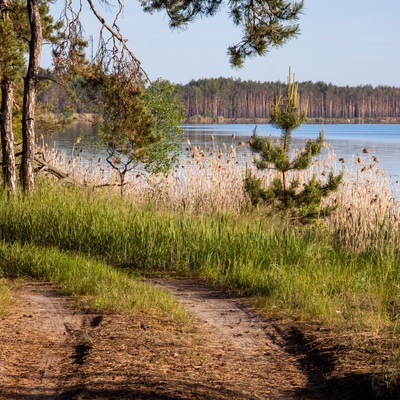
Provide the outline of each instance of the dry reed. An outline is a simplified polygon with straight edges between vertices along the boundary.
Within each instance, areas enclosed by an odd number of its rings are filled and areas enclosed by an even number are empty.
[[[331,218],[326,221],[329,228],[335,232],[341,243],[355,251],[378,250],[397,245],[399,241],[400,225],[400,217],[399,212],[400,200],[398,183],[393,181],[391,177],[386,176],[385,171],[379,168],[376,157],[372,156],[362,157],[354,155],[345,168],[345,179],[338,192],[335,196],[335,202],[337,202],[337,209]]]
[[[269,185],[275,177],[276,171],[272,169],[261,172],[255,170],[250,149],[242,142],[236,142],[233,135],[231,144],[218,147],[211,136],[211,145],[195,146],[188,141],[186,152],[176,170],[167,175],[153,175],[140,171],[135,171],[127,177],[125,195],[132,201],[138,204],[152,204],[159,209],[183,210],[192,213],[229,212],[240,213],[249,208],[249,199],[244,190],[244,176],[249,169],[263,179],[265,185]],[[323,205],[334,205],[337,210],[328,218],[322,221],[322,225],[335,234],[341,245],[358,252],[369,249],[378,250],[384,246],[396,246],[400,238],[400,205],[399,186],[379,168],[379,160],[364,150],[363,156],[354,156],[349,160],[338,159],[331,146],[326,145],[322,156],[314,161],[308,170],[300,172],[293,172],[291,178],[296,178],[305,184],[315,173],[323,182],[328,176],[330,171],[344,170],[344,180],[338,191],[323,201]],[[48,163],[64,171],[69,177],[90,187],[117,186],[119,176],[101,159],[85,158],[82,153],[68,157],[67,153],[44,147],[43,153]]]

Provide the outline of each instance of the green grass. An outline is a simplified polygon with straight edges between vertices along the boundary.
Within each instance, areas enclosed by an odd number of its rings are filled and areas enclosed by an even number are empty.
[[[23,268],[23,272],[61,281],[68,291],[74,289],[76,294],[85,294],[86,287],[91,287],[97,297],[94,305],[114,309],[115,305],[108,305],[111,300],[102,299],[103,292],[114,292],[98,282],[113,280],[115,287],[120,287],[120,296],[127,292],[135,292],[128,283],[126,272],[148,275],[176,273],[188,276],[201,276],[218,285],[241,294],[256,297],[260,306],[273,313],[320,320],[326,323],[346,325],[354,329],[379,331],[388,327],[400,312],[400,256],[396,249],[390,248],[355,254],[337,246],[331,233],[318,230],[303,229],[284,226],[281,221],[253,212],[236,215],[203,213],[199,215],[155,209],[154,207],[135,207],[129,200],[107,193],[94,193],[54,186],[41,185],[34,195],[9,199],[3,192],[0,202],[0,233],[4,248],[13,248],[12,254],[21,254],[19,258],[3,267],[3,274],[7,275],[12,269],[19,274],[18,268]],[[81,274],[78,283],[67,284],[75,274]],[[58,261],[42,261],[43,254]],[[130,307],[122,302],[121,307]]]
[[[347,338],[355,349],[364,348],[376,357],[386,357],[387,382],[396,382],[399,359],[400,309],[400,254],[397,247],[383,242],[381,246],[368,246],[368,250],[351,251],[334,231],[321,224],[306,228],[286,225],[279,219],[256,210],[239,213],[189,213],[158,208],[153,205],[136,206],[130,200],[106,191],[97,193],[54,185],[40,184],[34,194],[12,198],[0,191],[0,278],[28,276],[55,282],[76,299],[77,305],[107,312],[130,313],[141,311],[153,314],[164,321],[184,323],[189,321],[189,317],[169,294],[140,281],[140,276],[168,275],[197,276],[234,293],[252,297],[259,309],[270,315],[318,322]],[[12,307],[12,291],[0,281],[0,314],[6,315]]]
[[[47,280],[59,284],[63,292],[73,296],[79,306],[107,312],[130,313],[141,311],[157,315],[172,322],[182,323],[190,320],[188,315],[171,295],[165,291],[150,284],[145,283],[134,277],[99,260],[94,260],[82,255],[61,251],[53,247],[43,247],[27,244],[0,242],[0,272],[3,276],[14,277],[30,277]],[[5,284],[0,286],[0,299],[4,291],[4,296],[9,295],[10,290]]]

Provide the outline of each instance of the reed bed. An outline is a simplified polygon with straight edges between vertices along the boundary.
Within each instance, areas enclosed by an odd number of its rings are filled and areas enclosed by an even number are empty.
[[[46,144],[41,144],[39,152],[46,163],[63,172],[69,177],[79,183],[89,187],[93,187],[97,186],[101,187],[116,183],[118,179],[116,172],[108,165],[100,154],[96,157],[92,156],[86,157],[83,149],[78,150],[73,147],[70,153],[64,150],[60,150],[54,147],[50,147]],[[45,168],[43,172],[47,172]]]
[[[185,156],[176,170],[166,176],[154,176],[137,171],[128,177],[126,191],[126,198],[133,202],[144,206],[151,204],[158,209],[182,210],[191,213],[246,213],[250,207],[249,200],[244,190],[244,175],[249,171],[261,177],[265,185],[270,185],[275,175],[275,170],[268,170],[262,173],[255,170],[252,161],[252,155],[244,142],[236,142],[233,135],[231,142],[219,148],[212,137],[209,145],[199,146],[188,143]],[[334,205],[336,209],[332,216],[321,223],[329,232],[333,232],[341,245],[354,251],[362,251],[398,245],[400,237],[400,194],[399,183],[386,176],[384,171],[379,168],[379,160],[366,149],[362,156],[356,156],[349,160],[337,159],[331,146],[325,145],[325,150],[322,156],[314,161],[310,169],[301,173],[293,172],[291,178],[297,178],[302,182],[307,182],[314,173],[323,181],[331,170],[337,171],[344,170],[344,180],[339,190],[328,199],[324,200],[323,205]],[[100,158],[95,161],[91,159],[85,164],[79,155],[67,161],[66,154],[47,149],[45,154],[50,163],[67,172],[69,176],[90,187],[101,187],[117,184],[118,179],[113,170],[103,164]]]
[[[399,184],[386,175],[384,170],[380,169],[377,158],[368,154],[366,157],[353,157],[348,164],[344,181],[335,197],[337,204],[337,209],[334,215],[326,221],[328,228],[335,233],[340,243],[356,252],[368,250],[377,251],[398,246],[400,238],[400,197]]]

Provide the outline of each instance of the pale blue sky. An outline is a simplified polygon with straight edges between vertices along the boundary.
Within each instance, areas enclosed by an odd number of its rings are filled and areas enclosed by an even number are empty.
[[[226,51],[227,47],[238,42],[240,38],[240,30],[234,27],[225,10],[213,17],[200,19],[191,24],[183,31],[171,31],[168,26],[166,17],[161,13],[150,15],[143,12],[137,0],[126,0],[123,18],[120,23],[122,34],[128,39],[128,43],[133,52],[141,61],[151,80],[161,77],[176,83],[186,83],[193,79],[217,77],[231,77],[259,81],[286,81],[289,65],[299,81],[316,81],[320,80],[342,86],[346,85],[353,86],[366,84],[400,86],[400,0],[305,0],[305,12],[299,20],[301,32],[299,37],[289,42],[282,48],[273,50],[265,56],[247,60],[241,70],[231,69]],[[95,43],[98,38],[98,26],[90,17],[84,21],[85,36],[94,35]],[[43,64],[48,64],[50,58],[44,53]]]

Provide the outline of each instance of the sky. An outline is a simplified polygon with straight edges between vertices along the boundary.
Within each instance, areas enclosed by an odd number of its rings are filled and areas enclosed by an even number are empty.
[[[263,57],[256,57],[246,60],[242,69],[230,68],[227,47],[240,41],[241,33],[240,28],[234,27],[225,8],[213,17],[199,19],[193,22],[184,30],[171,30],[168,26],[168,19],[161,11],[152,15],[142,12],[139,0],[125,0],[125,8],[120,24],[121,32],[128,40],[128,45],[139,60],[151,80],[162,78],[175,83],[188,83],[191,79],[229,77],[255,81],[286,81],[290,66],[298,81],[322,81],[340,86],[383,85],[400,87],[400,0],[305,0],[304,14],[299,17],[300,35],[295,39],[290,40],[284,47],[272,50]],[[93,34],[95,47],[98,39],[99,24],[90,16],[90,11],[85,11],[83,18],[84,35],[87,40]],[[43,66],[50,66],[49,50],[45,50],[43,56]],[[112,12],[98,8],[107,20],[111,21]],[[59,11],[55,4],[52,15],[57,16]]]

